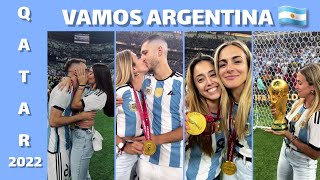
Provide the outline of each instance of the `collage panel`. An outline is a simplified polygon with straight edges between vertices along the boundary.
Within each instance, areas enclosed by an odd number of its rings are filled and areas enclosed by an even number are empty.
[[[252,179],[253,168],[252,165],[252,134],[253,120],[251,111],[252,89],[252,77],[251,32],[211,32],[197,31],[195,32],[185,32],[186,92],[185,96],[186,114],[187,112],[186,127],[187,131],[190,135],[186,137],[185,167],[184,167],[186,179]]]
[[[254,32],[253,38],[254,54],[254,122],[255,126],[254,135],[254,154],[255,160],[254,175],[255,179],[320,179],[320,170],[317,166],[317,160],[319,156],[320,148],[320,138],[319,134],[320,128],[319,103],[320,87],[320,32],[292,32]]]
[[[116,32],[116,97],[117,101],[116,114],[116,145],[115,149],[116,153],[115,174],[117,180],[135,179],[139,178],[140,180],[149,179],[183,179],[183,157],[184,153],[183,138],[183,130],[184,112],[183,103],[184,99],[183,68],[183,36],[182,32]]]
[[[114,167],[114,97],[114,92],[112,76],[113,72],[114,50],[114,32],[78,31],[49,31],[48,36],[48,124],[47,164],[48,168],[47,179],[109,179],[113,179]]]

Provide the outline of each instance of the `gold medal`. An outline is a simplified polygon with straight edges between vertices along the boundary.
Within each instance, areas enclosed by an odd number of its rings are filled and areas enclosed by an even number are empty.
[[[152,155],[156,152],[156,146],[154,142],[150,140],[148,140],[144,142],[144,154],[147,155],[151,156]]]
[[[198,135],[202,133],[205,130],[206,126],[206,120],[204,116],[200,113],[196,112],[191,112],[187,114],[189,121],[188,119],[189,129],[187,132],[192,135]]]
[[[236,173],[236,165],[231,161],[227,161],[222,164],[222,169],[223,173],[227,174],[228,175],[232,175]]]

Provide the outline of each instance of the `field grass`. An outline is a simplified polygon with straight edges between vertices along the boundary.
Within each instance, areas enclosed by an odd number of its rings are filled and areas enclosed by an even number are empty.
[[[101,112],[98,112],[95,118],[95,129],[98,130],[103,137],[103,147],[101,151],[94,152],[93,157],[91,158],[89,171],[90,171],[91,178],[95,180],[113,180],[114,178],[114,118],[112,117],[108,117],[103,114],[103,112],[99,111]]]
[[[254,130],[254,179],[261,180],[274,180],[276,179],[277,169],[278,158],[280,153],[281,145],[282,145],[283,137],[277,136],[270,133],[264,132],[264,130],[259,129],[255,129],[257,130]],[[320,179],[320,163],[318,163],[317,174],[317,178],[315,179]]]

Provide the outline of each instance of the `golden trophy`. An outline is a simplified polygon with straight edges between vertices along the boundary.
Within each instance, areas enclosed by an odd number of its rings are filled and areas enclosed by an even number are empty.
[[[287,121],[285,118],[286,112],[286,106],[288,99],[289,86],[288,85],[284,80],[280,79],[276,79],[271,82],[271,83],[268,89],[269,94],[270,96],[271,108],[276,110],[275,114],[273,114],[274,120],[274,122],[272,126],[271,129],[277,131],[288,130]]]

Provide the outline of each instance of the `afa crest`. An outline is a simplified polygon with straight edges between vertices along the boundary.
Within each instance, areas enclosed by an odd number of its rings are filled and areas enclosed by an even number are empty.
[[[151,87],[146,87],[145,92],[146,95],[151,95],[151,91],[152,91]]]
[[[306,127],[306,123],[307,123],[305,120],[305,119],[302,121],[301,122],[299,125],[300,128],[305,128]]]
[[[129,108],[131,112],[136,112],[137,109],[135,101],[134,103],[132,100],[129,104]]]

